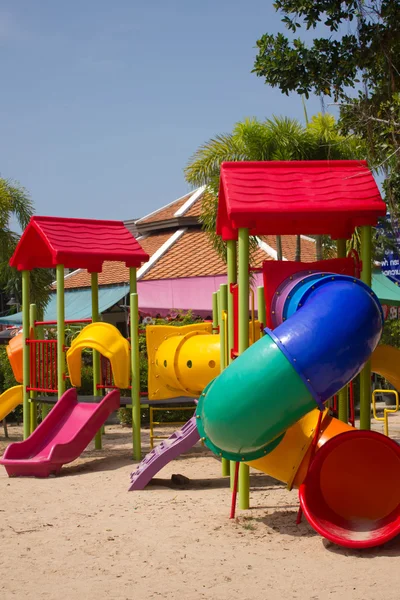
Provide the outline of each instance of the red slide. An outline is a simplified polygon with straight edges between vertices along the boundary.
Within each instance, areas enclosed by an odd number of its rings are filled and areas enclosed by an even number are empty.
[[[6,469],[9,476],[26,476],[47,477],[52,474],[58,474],[64,464],[69,463],[76,459],[85,449],[112,412],[118,409],[120,405],[120,394],[117,389],[106,395],[100,403],[86,403],[78,402],[76,389],[72,388],[63,394],[51,411],[29,438],[21,442],[10,444],[7,448],[0,462]]]

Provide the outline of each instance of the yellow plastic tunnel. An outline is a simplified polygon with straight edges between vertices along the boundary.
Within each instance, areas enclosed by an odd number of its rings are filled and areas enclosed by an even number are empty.
[[[85,327],[73,341],[70,348],[67,353],[67,361],[71,384],[77,387],[81,386],[81,358],[82,350],[86,348],[92,348],[110,360],[115,386],[121,389],[125,389],[129,387],[130,383],[130,350],[129,343],[122,335],[117,328],[110,324],[102,322],[96,322]]]
[[[220,335],[212,335],[212,325],[208,323],[197,324],[179,327],[171,326],[147,326],[146,330],[147,348],[149,360],[148,389],[150,399],[166,399],[178,396],[198,397],[209,382],[220,374]]]

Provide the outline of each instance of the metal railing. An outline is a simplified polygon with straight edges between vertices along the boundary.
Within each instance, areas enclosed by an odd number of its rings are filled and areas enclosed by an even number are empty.
[[[384,423],[384,434],[389,437],[389,429],[388,416],[392,413],[396,413],[399,409],[399,393],[395,390],[386,390],[378,389],[373,391],[372,395],[372,399],[373,415],[375,420],[380,421]],[[379,394],[389,394],[387,393],[395,395],[395,409],[384,408],[383,417],[378,417],[376,409],[376,395]]]

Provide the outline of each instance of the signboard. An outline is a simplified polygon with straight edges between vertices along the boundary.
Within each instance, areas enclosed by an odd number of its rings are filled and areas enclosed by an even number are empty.
[[[392,219],[389,213],[386,216],[386,225],[382,222],[377,228],[382,234],[385,230],[385,235],[393,240],[393,244],[391,248],[385,248],[383,260],[381,262],[381,270],[383,274],[394,279],[395,280],[400,283],[400,228],[397,219]]]

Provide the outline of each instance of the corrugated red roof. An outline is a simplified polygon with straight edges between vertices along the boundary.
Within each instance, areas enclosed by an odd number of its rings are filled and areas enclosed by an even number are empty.
[[[149,259],[148,255],[121,221],[113,221],[33,216],[25,230],[10,261],[10,265],[20,270],[30,270],[34,268],[53,268],[59,264],[71,269],[84,268],[91,272],[101,272],[102,265],[105,260],[114,261],[123,261],[127,267],[138,267]]]
[[[252,235],[329,234],[334,239],[351,237],[355,227],[365,225],[375,225],[379,216],[386,215],[386,204],[382,201],[377,185],[365,161],[269,161],[265,162],[227,162],[222,164],[221,170],[217,226],[217,232],[225,239],[237,239],[237,229],[247,227]]]

